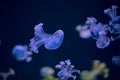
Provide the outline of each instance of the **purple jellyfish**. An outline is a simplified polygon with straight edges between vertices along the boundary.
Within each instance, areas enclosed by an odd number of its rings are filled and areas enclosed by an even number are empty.
[[[74,76],[73,73],[77,73],[80,74],[80,71],[75,69],[74,70],[74,65],[71,65],[71,63],[69,59],[68,60],[62,61],[58,64],[56,66],[57,69],[61,69],[60,70],[57,75],[59,75],[57,76],[61,79],[59,80],[68,80],[70,77],[74,79],[73,80],[77,79],[76,78],[75,74]]]
[[[12,55],[16,60],[21,61],[25,60],[26,62],[30,62],[32,59],[31,54],[32,56],[32,52],[30,50],[29,52],[27,46],[20,45],[16,45],[13,49],[12,51]]]
[[[54,50],[60,47],[63,41],[64,36],[64,32],[62,30],[58,30],[53,34],[49,34],[45,33],[42,27],[43,25],[43,23],[39,23],[39,24],[35,26],[34,31],[35,29],[34,35],[35,35],[30,41],[30,45],[29,43],[30,50],[34,52],[34,53],[38,53],[39,52],[38,49],[41,45],[44,45],[46,49],[50,50]]]

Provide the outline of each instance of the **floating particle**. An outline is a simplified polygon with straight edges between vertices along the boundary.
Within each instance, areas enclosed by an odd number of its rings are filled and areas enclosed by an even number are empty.
[[[21,61],[25,60],[26,62],[30,62],[32,59],[31,54],[32,56],[32,52],[30,50],[29,52],[27,46],[20,45],[16,45],[13,49],[12,51],[12,55],[16,60]]]

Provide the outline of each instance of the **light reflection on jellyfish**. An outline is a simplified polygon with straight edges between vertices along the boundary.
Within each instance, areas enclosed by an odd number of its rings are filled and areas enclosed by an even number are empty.
[[[39,23],[39,24],[35,26],[34,31],[35,29],[34,36],[30,41],[30,45],[29,43],[30,50],[34,52],[34,53],[38,53],[39,52],[38,49],[41,45],[44,45],[46,49],[50,50],[54,50],[60,47],[63,41],[64,36],[64,32],[62,30],[58,30],[53,34],[49,34],[45,33],[42,27],[43,25],[43,23]]]
[[[113,56],[112,59],[112,63],[116,65],[120,66],[120,56]]]
[[[20,45],[16,45],[13,49],[12,51],[12,55],[16,60],[21,61],[25,60],[26,62],[30,62],[32,59],[31,54],[32,56],[32,52],[30,50],[29,52],[27,46]]]

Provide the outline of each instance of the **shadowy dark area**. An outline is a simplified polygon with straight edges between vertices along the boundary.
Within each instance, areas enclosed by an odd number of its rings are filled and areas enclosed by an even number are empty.
[[[99,22],[105,23],[109,23],[107,22],[111,19],[108,16],[103,13],[104,9],[111,7],[113,5],[117,5],[119,8],[117,9],[118,13],[118,15],[120,15],[120,1],[118,0],[31,0],[33,1],[27,0],[4,0],[0,2],[0,39],[2,43],[0,46],[0,72],[7,72],[9,67],[13,68],[16,72],[15,76],[11,76],[7,79],[10,80],[40,80],[41,78],[39,72],[40,68],[41,68],[45,66],[50,66],[54,68],[55,68],[55,65],[59,63],[59,61],[65,60],[67,59],[71,59],[72,64],[74,64],[76,68],[76,69],[85,70],[90,70],[92,66],[92,61],[96,59],[98,59],[104,62],[109,66],[106,67],[110,68],[110,75],[108,79],[99,79],[102,80],[119,80],[120,78],[120,66],[115,66],[117,65],[112,64],[111,59],[112,61],[112,56],[119,55],[120,55],[120,39],[110,43],[110,44],[107,48],[103,49],[99,49],[96,47],[95,40],[91,39],[92,38],[88,39],[85,40],[80,38],[77,31],[75,29],[76,25],[80,24],[84,24],[85,20],[86,22],[86,17],[92,16],[97,18]],[[34,26],[39,23],[42,23],[40,22],[45,23],[43,27],[46,33],[54,33],[56,30],[61,29],[64,31],[65,35],[64,40],[61,46],[56,50],[48,50],[44,48],[44,46],[40,47],[39,50],[39,54],[34,54],[32,55],[33,59],[30,63],[26,63],[25,61],[17,61],[12,57],[12,53],[11,52],[14,46],[18,44],[25,45],[29,45],[30,40],[34,35]],[[0,79],[1,80],[1,76]]]

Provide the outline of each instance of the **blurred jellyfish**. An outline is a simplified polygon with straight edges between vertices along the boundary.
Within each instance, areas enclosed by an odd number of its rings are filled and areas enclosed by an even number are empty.
[[[9,68],[9,72],[0,72],[0,76],[4,77],[3,78],[3,80],[7,80],[7,79],[10,75],[14,76],[15,74],[14,70],[11,68]]]
[[[118,7],[114,5],[113,5],[111,9],[109,8],[104,10],[105,15],[106,13],[113,21],[116,17],[116,10]]]
[[[61,79],[59,80],[68,80],[69,78],[73,78],[73,80],[77,79],[76,78],[76,76],[72,74],[75,73],[81,74],[80,73],[80,71],[75,69],[74,70],[74,65],[71,65],[71,63],[69,59],[68,60],[62,61],[58,64],[56,66],[57,69],[61,69],[60,70],[57,75],[59,75],[57,76]]]
[[[104,78],[108,78],[109,76],[109,69],[107,68],[105,63],[101,62],[98,60],[94,60],[93,63],[92,67],[93,65],[93,69],[89,71],[86,70],[81,72],[81,78],[80,76],[81,80],[97,80],[97,76],[102,75],[103,75]]]
[[[53,69],[50,67],[47,66],[42,68],[41,67],[40,72],[41,76],[45,76],[50,74],[50,75],[55,73],[54,69]]]
[[[111,9],[109,8],[104,10],[104,13],[108,15],[111,19],[111,21],[109,21],[109,25],[111,26],[111,33],[114,34],[112,35],[111,36],[111,41],[113,41],[120,38],[120,16],[117,16],[117,11],[116,11],[118,7],[114,5],[113,5]],[[115,35],[117,36],[112,36]]]
[[[20,45],[16,45],[13,49],[12,51],[12,55],[16,60],[21,61],[25,60],[26,62],[30,62],[32,59],[31,54],[32,56],[32,52],[30,50],[29,52],[27,46]]]
[[[81,38],[86,39],[90,38],[91,36],[91,34],[90,30],[89,30],[87,25],[82,25],[84,26],[79,25],[77,26],[76,27],[77,32],[78,31]]]
[[[116,65],[120,66],[120,56],[113,56],[112,59],[112,63]]]
[[[39,52],[38,49],[41,45],[44,45],[46,49],[50,50],[54,50],[60,47],[63,41],[64,36],[64,32],[62,30],[58,30],[53,34],[49,34],[45,33],[42,27],[43,25],[43,23],[39,23],[39,24],[35,26],[34,31],[35,29],[34,36],[35,34],[34,38],[31,39],[30,42],[29,46],[31,51],[35,52],[33,53],[38,53]]]
[[[85,23],[85,24],[89,25],[93,25],[96,24],[97,20],[96,18],[92,17],[87,17],[87,19]]]
[[[87,19],[85,23],[86,24],[81,27],[82,26],[79,26],[75,29],[80,32],[80,36],[83,37],[83,39],[86,35],[81,36],[83,32],[84,33],[86,33],[86,31],[84,32],[83,29],[84,28],[85,28],[85,31],[87,28],[87,32],[88,30],[91,34],[91,37],[96,40],[97,40],[96,42],[96,46],[101,49],[108,47],[111,41],[114,41],[120,38],[120,16],[117,16],[117,11],[116,11],[118,7],[114,5],[113,5],[111,9],[109,8],[104,10],[104,13],[108,15],[111,19],[109,22],[109,24],[102,24],[101,22],[97,22],[97,19],[93,17],[87,17]],[[83,26],[88,26],[86,27]]]
[[[109,43],[110,45],[110,41],[109,37],[103,36],[99,38],[98,38],[96,42],[96,46],[101,49],[108,47]]]
[[[50,67],[47,66],[40,69],[40,75],[44,78],[41,80],[59,80],[59,79],[54,77],[54,73],[55,73],[54,69],[53,69]]]

